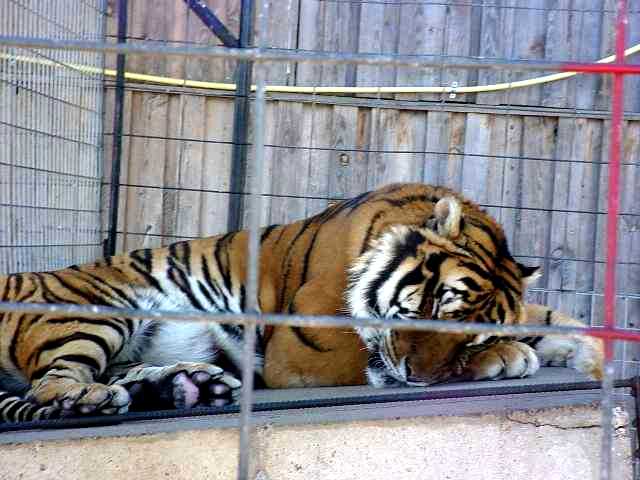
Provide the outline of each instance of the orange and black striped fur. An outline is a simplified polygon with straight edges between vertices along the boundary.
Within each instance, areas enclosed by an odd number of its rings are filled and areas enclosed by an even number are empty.
[[[419,184],[395,184],[337,204],[317,215],[288,225],[266,227],[261,234],[259,301],[262,312],[427,317],[516,324],[527,320],[521,299],[525,282],[535,271],[517,264],[509,253],[502,229],[481,209],[448,189]],[[224,405],[241,383],[237,380],[243,337],[241,326],[163,322],[120,317],[103,320],[5,312],[0,318],[0,386],[9,393],[0,393],[0,414],[7,422],[63,414],[112,413],[134,408],[188,407],[201,404]],[[152,250],[139,250],[93,263],[51,272],[14,274],[0,278],[1,301],[88,304],[149,309],[243,313],[244,308],[247,232],[241,231]],[[310,329],[281,326],[261,332],[256,353],[258,372],[268,386],[363,384],[365,364],[369,381],[376,386],[433,382],[439,378],[418,367],[425,349],[432,351],[432,363],[441,367],[455,358],[467,359],[469,338],[438,336],[413,337],[365,329],[356,333],[333,329]],[[309,354],[315,359],[312,364],[304,362]]]
[[[522,303],[523,289],[528,282],[535,280],[538,272],[515,262],[508,250],[502,229],[487,215],[472,204],[448,192],[433,201],[425,225],[413,223],[409,213],[367,204],[370,226],[396,215],[402,222],[389,222],[372,236],[360,256],[350,264],[343,310],[355,317],[434,319],[514,324],[525,323],[573,326],[584,326],[580,322],[543,306]],[[348,385],[368,383],[378,387],[410,385],[425,385],[452,379],[479,379],[523,377],[535,373],[541,365],[568,365],[597,380],[602,377],[603,346],[601,341],[582,336],[564,337],[553,336],[516,339],[483,338],[473,335],[368,328],[358,329],[358,337],[334,330],[305,329],[303,342],[287,328],[278,328],[276,338],[268,342],[264,376],[270,386],[287,387]],[[366,345],[367,355],[357,354],[360,341]]]

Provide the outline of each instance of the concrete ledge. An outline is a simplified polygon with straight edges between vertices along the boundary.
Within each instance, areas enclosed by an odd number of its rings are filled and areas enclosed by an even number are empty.
[[[432,386],[385,389],[375,389],[367,386],[314,388],[275,390],[257,390],[254,394],[254,412],[252,419],[253,425],[293,425],[392,419],[429,416],[481,414],[520,410],[531,410],[567,406],[593,405],[598,403],[601,397],[600,385],[566,368],[543,368],[533,377],[524,379],[458,383]],[[20,443],[44,440],[66,440],[90,437],[106,437],[176,432],[188,430],[231,428],[238,428],[237,406],[226,413],[209,409],[202,412],[186,411],[149,412],[110,417],[74,419],[50,422],[48,430],[46,422],[31,426],[31,431],[24,425],[17,431],[1,431],[8,426],[0,424],[0,444]],[[628,388],[616,388],[617,396],[628,399]]]
[[[592,405],[478,415],[425,417],[330,424],[276,426],[266,425],[258,427],[254,441],[255,478],[266,480],[340,480],[469,479],[586,480],[599,478],[600,433],[600,410]],[[175,479],[235,479],[238,448],[238,435],[235,429],[209,429],[111,438],[38,441],[16,445],[4,445],[0,450],[0,480],[122,478],[139,480],[168,478]],[[624,410],[617,408],[613,479],[632,480],[632,463],[629,420]]]

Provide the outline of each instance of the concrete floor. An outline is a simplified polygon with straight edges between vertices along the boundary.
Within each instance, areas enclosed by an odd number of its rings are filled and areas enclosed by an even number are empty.
[[[600,430],[600,409],[589,407],[565,407],[538,411],[469,416],[437,417],[300,426],[259,426],[254,441],[254,478],[262,480],[388,480],[423,479],[560,480],[587,480],[599,478]],[[124,437],[39,442],[0,446],[0,480],[88,479],[93,480],[116,479],[140,480],[177,479],[235,479],[238,448],[238,433],[230,428]],[[632,479],[630,442],[627,414],[617,409],[614,448],[614,480]]]

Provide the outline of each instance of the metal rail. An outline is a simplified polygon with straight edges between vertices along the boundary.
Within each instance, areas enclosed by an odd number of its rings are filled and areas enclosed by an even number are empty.
[[[234,103],[232,140],[232,155],[229,183],[231,191],[245,192],[247,179],[247,154],[249,146],[249,117],[253,62],[246,60],[240,60],[237,65],[235,75],[236,89]],[[240,28],[239,47],[245,49],[249,48],[252,42],[255,11],[255,0],[241,0]],[[228,232],[240,229],[242,225],[242,214],[244,210],[245,203],[243,195],[231,195],[229,201],[229,209],[227,227]]]
[[[615,314],[616,308],[616,264],[618,233],[618,217],[620,198],[620,164],[623,111],[624,75],[632,72],[623,68],[613,68],[608,72],[613,73],[613,88],[610,135],[608,192],[606,238],[607,246],[606,253],[604,299],[605,315],[605,328],[610,329],[616,326]],[[602,383],[602,425],[603,429],[601,451],[601,478],[606,479],[610,478],[612,470],[613,427],[613,386],[614,368],[613,363],[614,345],[611,339],[605,338],[605,360],[604,377]],[[626,0],[617,0],[616,35],[615,49],[617,62],[623,66],[625,61],[624,50],[628,17]]]
[[[238,480],[249,479],[252,454],[252,437],[251,418],[253,403],[253,383],[255,371],[256,331],[256,323],[261,317],[259,303],[260,255],[260,229],[264,183],[263,179],[265,131],[265,72],[262,65],[257,65],[256,72],[257,89],[254,105],[254,129],[252,177],[249,201],[249,229],[247,273],[247,311],[256,315],[256,321],[249,319],[244,326],[244,342],[242,372],[242,385],[240,405],[240,429],[238,471]],[[265,45],[266,30],[269,2],[264,0],[258,13],[257,32],[258,45]],[[242,167],[239,173],[243,182],[246,177],[246,150],[237,152],[245,156],[233,157],[237,167]],[[238,124],[242,117],[234,116],[234,129],[243,127]],[[241,212],[242,203],[236,203],[236,216]],[[247,136],[245,119],[244,129],[241,133],[243,137]],[[253,11],[253,0],[244,0],[243,5],[249,1]],[[248,100],[245,96],[247,104],[242,106],[248,109]],[[250,89],[250,81],[245,87]],[[250,69],[251,65],[247,64],[245,68]],[[242,195],[236,198],[243,199]]]
[[[640,342],[640,331],[631,331],[619,328],[587,327],[569,327],[538,325],[507,325],[420,319],[388,319],[371,317],[317,316],[258,313],[247,312],[242,314],[224,313],[212,313],[196,311],[172,311],[106,307],[95,305],[51,304],[0,302],[0,312],[15,312],[31,314],[47,314],[65,317],[80,316],[88,318],[108,318],[119,317],[153,319],[158,321],[175,320],[198,322],[212,322],[245,325],[253,322],[258,325],[287,325],[303,327],[372,327],[402,330],[429,331],[448,333],[491,334],[510,336],[565,335],[587,335],[599,338],[607,338]]]
[[[108,235],[104,247],[104,256],[111,256],[116,253],[119,207],[120,185],[124,117],[125,75],[126,56],[118,53],[116,61],[116,68],[117,72],[114,105],[114,114],[113,121],[114,135],[112,147],[112,163],[110,193]],[[128,19],[128,0],[118,0],[118,17],[117,40],[120,45],[126,43],[126,38]]]
[[[303,62],[333,64],[353,64],[423,68],[427,67],[440,68],[470,69],[487,68],[504,69],[508,68],[517,71],[572,71],[567,65],[576,70],[592,64],[586,63],[573,63],[568,59],[564,61],[516,60],[504,60],[493,58],[462,56],[428,55],[402,55],[290,50],[275,48],[231,48],[215,46],[171,46],[152,44],[118,44],[99,42],[68,40],[42,39],[18,36],[0,36],[0,45],[12,47],[87,51],[134,55],[169,56],[180,56],[245,60],[257,62]],[[640,66],[625,65],[625,73],[640,73]],[[623,65],[607,64],[613,69]],[[608,71],[604,67],[601,73]]]

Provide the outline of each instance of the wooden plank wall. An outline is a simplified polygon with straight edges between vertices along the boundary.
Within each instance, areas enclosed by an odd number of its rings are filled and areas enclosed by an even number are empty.
[[[485,206],[505,227],[512,251],[525,263],[543,265],[544,276],[537,286],[554,292],[533,292],[530,299],[546,303],[594,324],[602,322],[602,297],[575,292],[602,292],[609,122],[578,110],[609,110],[610,81],[604,77],[580,76],[567,81],[503,93],[449,96],[419,95],[383,95],[382,99],[403,101],[402,109],[360,97],[360,102],[272,100],[267,103],[266,127],[264,224],[289,222],[316,213],[332,202],[393,181],[421,181],[451,186]],[[420,3],[354,3],[317,0],[271,2],[268,41],[274,47],[330,51],[414,54],[474,55],[503,58],[588,61],[611,54],[614,0],[583,0],[576,9],[576,2],[561,0],[552,5],[544,0],[506,0],[496,7],[461,1],[447,6]],[[120,203],[119,250],[164,244],[173,240],[224,232],[227,220],[233,100],[218,93],[131,85],[125,99],[125,131]],[[447,85],[456,80],[460,85],[488,84],[534,77],[539,74],[485,69],[479,71],[306,64],[275,64],[268,67],[269,83],[299,85]],[[633,295],[620,300],[619,325],[634,329],[640,313],[640,121],[630,119],[625,125],[618,278],[618,292]],[[179,0],[130,1],[130,41],[218,43]],[[129,57],[126,67],[132,71],[200,80],[232,81],[235,62],[197,59]],[[239,0],[208,0],[209,4],[233,32],[238,30]],[[625,109],[640,113],[640,79],[626,79]],[[107,90],[105,173],[109,172],[113,91]],[[640,42],[640,11],[631,14],[629,44]],[[635,362],[640,352],[625,346],[618,356]]]
[[[126,93],[125,98],[120,202],[119,207],[119,221],[118,252],[143,247],[151,247],[179,239],[209,235],[221,232],[226,228],[228,209],[233,105],[233,99],[207,97],[199,95],[173,95],[139,91]],[[105,182],[110,182],[108,175],[111,169],[112,116],[106,110]],[[113,105],[113,91],[108,89],[106,104]],[[103,203],[108,206],[107,189],[104,189]],[[108,207],[104,207],[104,221],[106,227]]]
[[[504,225],[515,253],[546,268],[543,285],[569,292],[552,300],[575,302],[573,290],[601,289],[602,266],[591,261],[604,259],[604,246],[600,234],[606,206],[607,125],[603,119],[405,110],[279,101],[268,102],[264,181],[266,185],[265,223],[289,222],[319,211],[335,198],[345,198],[393,181],[423,181],[451,186],[482,204]],[[161,235],[188,237],[220,232],[226,228],[226,204],[228,185],[232,108],[232,100],[223,97],[131,91],[127,94],[122,184],[163,188],[122,187],[121,205],[123,228],[132,234],[125,235],[119,248],[128,249],[161,244]],[[640,223],[640,203],[637,198],[640,160],[639,121],[626,122],[621,229],[621,261],[638,263],[638,227]],[[621,268],[621,290],[638,293],[638,284],[628,276],[640,274],[637,264]],[[576,316],[590,317],[589,299],[576,303]]]
[[[266,40],[268,46],[280,48],[337,52],[357,52],[412,55],[479,56],[501,59],[516,59],[593,61],[613,53],[615,0],[561,0],[554,2],[543,0],[508,0],[486,4],[453,0],[447,5],[442,1],[398,2],[347,2],[332,0],[272,0],[269,5],[269,19]],[[435,68],[420,69],[364,66],[273,63],[268,66],[268,83],[285,85],[351,86],[358,85],[408,86],[471,85],[485,85],[537,77],[545,73],[488,69],[470,70]],[[584,74],[570,80],[496,94],[459,95],[454,101],[484,105],[513,105],[608,110],[611,85],[609,78]],[[173,44],[220,44],[180,0],[130,0],[129,42],[158,41]],[[131,56],[126,67],[135,72],[201,80],[233,82],[235,61]],[[240,0],[206,0],[206,4],[237,34],[239,21]],[[640,78],[627,78],[626,111],[640,112]],[[628,45],[640,43],[640,9],[633,9],[629,17]],[[442,100],[440,95],[397,95],[401,99]],[[115,13],[109,23],[109,34],[115,35]]]

